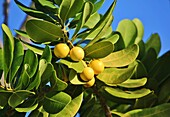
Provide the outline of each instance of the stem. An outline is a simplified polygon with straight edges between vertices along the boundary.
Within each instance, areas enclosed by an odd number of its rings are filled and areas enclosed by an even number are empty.
[[[5,0],[3,4],[4,10],[3,9],[4,19],[4,24],[8,25],[8,18],[9,8],[10,0]]]
[[[98,91],[96,86],[94,86],[93,89],[94,92],[99,99],[101,106],[102,106],[105,113],[105,116],[108,117],[112,117],[112,115],[110,111],[110,109],[106,103],[104,98],[102,97]]]

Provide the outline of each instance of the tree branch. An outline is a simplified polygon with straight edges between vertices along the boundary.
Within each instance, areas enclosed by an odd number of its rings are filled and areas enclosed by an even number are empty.
[[[5,0],[3,4],[3,9],[4,7],[3,11],[4,17],[4,22],[3,23],[7,25],[8,25],[8,20],[9,8],[10,0]]]

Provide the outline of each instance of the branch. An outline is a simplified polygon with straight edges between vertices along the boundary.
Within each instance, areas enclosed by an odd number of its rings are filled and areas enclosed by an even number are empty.
[[[4,7],[3,11],[4,17],[4,22],[3,23],[7,25],[8,25],[8,18],[9,8],[10,0],[5,0],[3,4],[3,9]]]

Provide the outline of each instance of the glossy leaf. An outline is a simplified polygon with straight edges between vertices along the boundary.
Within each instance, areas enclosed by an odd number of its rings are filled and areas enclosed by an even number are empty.
[[[91,29],[92,28],[100,21],[100,15],[96,12],[94,13],[93,13],[84,25],[84,27],[87,27]],[[88,37],[87,37],[88,39],[90,38]]]
[[[130,45],[134,44],[137,34],[137,30],[135,25],[132,21],[128,19],[125,19],[120,21],[116,30],[116,31],[120,32],[122,36],[126,47]]]
[[[105,83],[105,84],[110,85],[114,85],[119,84],[129,79],[133,74],[136,66],[130,66],[132,67],[124,68],[105,68],[105,70],[97,76],[97,78]]]
[[[165,103],[165,104],[160,105],[150,108],[143,109],[139,109],[133,110],[128,112],[121,116],[124,117],[137,117],[141,116],[154,117],[168,117],[170,114],[170,104],[169,103]]]
[[[18,0],[14,0],[16,4],[17,4],[19,8],[27,14],[33,17],[34,17],[46,20],[51,22],[55,22],[53,21],[55,20],[48,15],[42,12],[28,7],[24,5],[20,2]]]
[[[137,88],[145,85],[147,81],[147,78],[143,78],[139,79],[129,79],[124,82],[120,84],[117,85],[123,87],[128,88]]]
[[[3,36],[3,63],[4,67],[3,65],[4,75],[4,79],[8,81],[6,82],[9,82],[9,79],[7,79],[7,76],[12,64],[14,51],[14,39],[10,30],[5,24],[2,24]]]
[[[134,46],[130,46],[125,49],[115,52],[112,53],[104,58],[101,59],[103,62],[106,68],[107,67],[121,67],[126,66],[133,62],[137,58],[139,51],[139,47],[136,45],[132,45]]]
[[[61,111],[57,114],[55,115],[51,115],[50,113],[50,117],[62,117],[60,116],[68,117],[72,117],[76,115],[82,103],[83,99],[83,93],[81,93],[81,94],[72,100],[71,101],[67,106],[66,104],[66,107]]]
[[[77,73],[81,73],[83,71],[84,67],[84,66],[82,62],[82,61],[77,62],[69,61],[63,59],[59,61],[61,62],[60,63],[64,64],[68,66],[68,68],[70,68],[74,69]]]
[[[40,43],[55,41],[58,39],[56,38],[61,38],[63,37],[63,33],[61,27],[49,22],[41,20],[37,20],[34,19],[27,21],[26,26],[26,31],[29,36],[30,36],[33,41]],[[35,31],[32,31],[33,30]]]
[[[144,89],[140,89],[133,91],[124,91],[118,88],[105,87],[105,91],[107,92],[113,96],[126,99],[135,99],[143,97],[149,94],[150,93],[152,92],[148,89],[142,88]]]
[[[47,45],[45,48],[41,57],[41,59],[45,59],[47,62],[51,62],[52,58],[52,53],[50,47]]]
[[[19,90],[14,92],[13,93],[9,98],[8,103],[10,106],[14,108],[19,105],[23,103],[25,101],[23,100],[27,100],[25,99],[29,97],[27,96],[33,95],[36,93],[26,90]]]
[[[113,44],[111,42],[107,41],[102,41],[104,42],[99,42],[87,47],[84,51],[85,51],[85,56],[89,58],[101,58],[105,57],[110,54],[113,50],[114,48],[113,49]]]
[[[144,33],[144,27],[141,21],[137,18],[136,18],[132,20],[135,25],[137,29],[137,36],[135,40],[135,44],[137,44],[143,39]]]
[[[51,97],[45,96],[45,98],[44,102],[43,107],[45,111],[51,114],[54,114],[59,112],[63,109],[64,109],[66,105],[68,105],[71,101],[71,97],[67,94],[63,92],[61,92]]]
[[[157,56],[159,53],[161,48],[161,44],[160,37],[158,33],[154,33],[156,34],[152,34],[149,38],[146,43],[146,52],[151,48],[153,48],[156,52]]]

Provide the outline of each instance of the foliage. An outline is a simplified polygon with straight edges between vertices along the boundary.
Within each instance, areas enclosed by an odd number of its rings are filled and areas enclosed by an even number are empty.
[[[13,37],[9,28],[4,24],[2,24],[3,36],[3,46],[0,50],[0,77],[2,75],[0,87],[0,116],[25,116],[26,112],[30,112],[29,117],[39,116],[70,117],[74,116],[78,113],[83,117],[124,116],[122,117],[157,116],[162,116],[166,117],[169,115],[170,103],[169,105],[170,95],[169,87],[170,79],[170,50],[161,56],[158,55],[161,47],[160,38],[157,33],[151,35],[146,44],[143,40],[144,28],[141,21],[136,18],[132,20],[127,19],[121,20],[115,32],[112,30],[111,25],[113,18],[112,14],[116,4],[116,0],[111,5],[105,14],[99,14],[98,10],[104,2],[104,0],[33,0],[35,7],[29,8],[17,0],[14,0],[21,10],[34,18],[28,21],[25,26],[25,31],[16,30],[16,33],[33,41],[29,44],[20,38]],[[79,75],[92,59],[99,59],[104,63],[105,67],[103,72],[94,76],[95,80],[95,84],[91,87],[85,87],[86,82],[81,80]],[[85,55],[84,59],[77,62],[70,59],[70,54],[65,58],[58,58],[53,54],[54,50],[54,46],[59,43],[66,43],[70,49],[76,46],[83,48]]]

